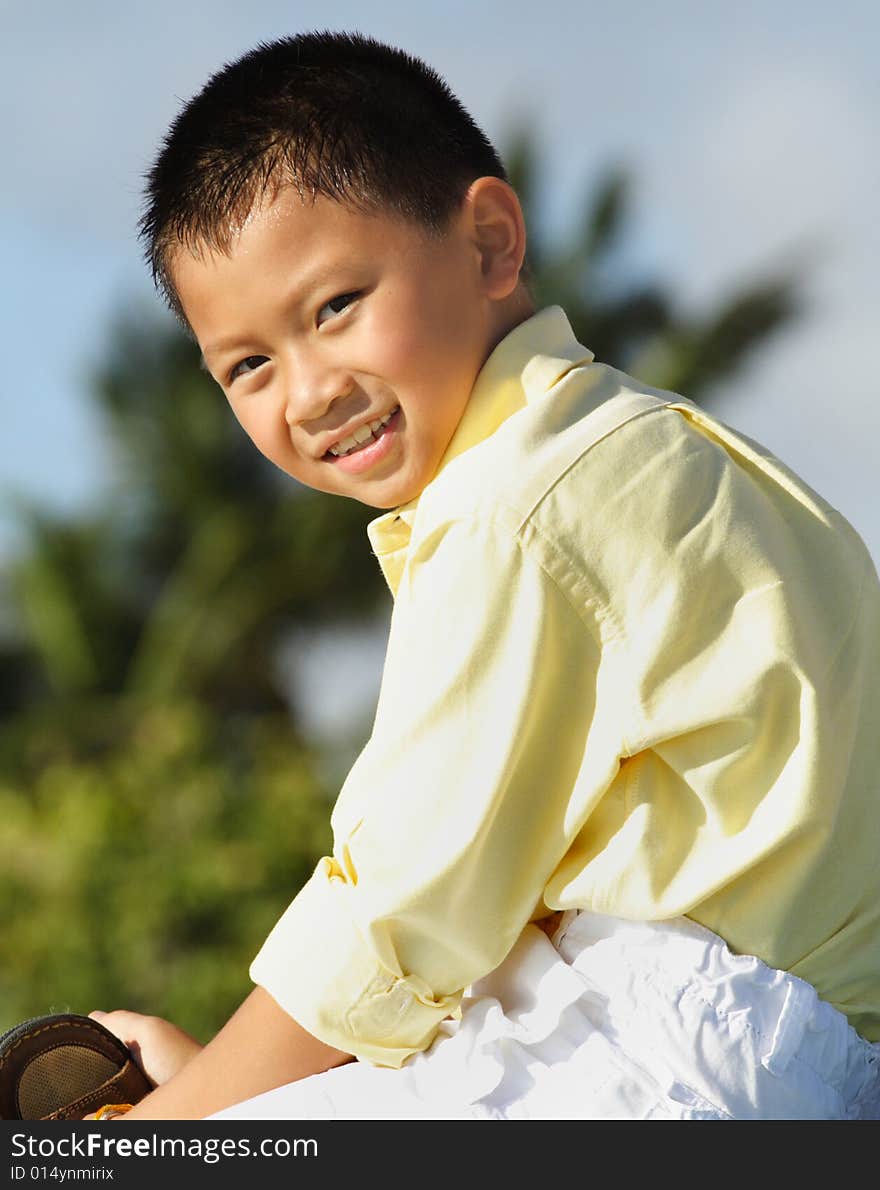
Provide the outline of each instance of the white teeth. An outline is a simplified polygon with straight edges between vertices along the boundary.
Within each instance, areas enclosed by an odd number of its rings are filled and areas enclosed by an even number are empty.
[[[351,434],[330,448],[329,453],[339,457],[347,454],[371,440],[376,433],[389,422],[397,410],[395,409],[383,417],[360,427]]]

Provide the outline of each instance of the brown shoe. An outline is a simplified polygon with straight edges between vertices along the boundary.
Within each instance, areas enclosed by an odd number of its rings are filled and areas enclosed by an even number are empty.
[[[0,1120],[77,1120],[111,1102],[136,1103],[152,1090],[152,1086],[126,1046],[106,1028],[91,1018],[74,1014],[55,1014],[28,1019],[0,1036]]]

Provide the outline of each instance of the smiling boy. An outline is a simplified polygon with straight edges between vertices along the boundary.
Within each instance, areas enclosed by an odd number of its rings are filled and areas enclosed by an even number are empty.
[[[143,228],[155,276],[200,345],[205,362],[255,446],[286,473],[309,486],[382,509],[368,536],[396,601],[374,730],[333,808],[334,847],[277,923],[250,968],[256,989],[204,1050],[168,1023],[123,1012],[101,1017],[140,1052],[159,1087],[125,1118],[200,1118],[254,1097],[258,1119],[265,1091],[296,1083],[304,1095],[284,1101],[292,1115],[331,1114],[352,1097],[379,1117],[414,1107],[439,1070],[446,1117],[544,1114],[744,1117],[880,1111],[880,1012],[877,712],[880,676],[880,585],[866,549],[846,521],[773,457],[675,394],[658,392],[592,359],[557,306],[536,312],[524,276],[525,230],[519,202],[492,147],[434,72],[397,50],[343,34],[310,34],[262,47],[218,74],[178,117],[153,171]],[[590,993],[536,925],[563,911],[570,934],[603,923],[575,961],[587,963],[616,937],[625,949]],[[565,1013],[585,994],[581,1025]],[[802,1080],[795,1055],[817,1075]]]

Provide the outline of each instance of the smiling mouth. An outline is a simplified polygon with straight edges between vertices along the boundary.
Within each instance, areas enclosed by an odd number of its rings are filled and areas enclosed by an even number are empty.
[[[360,450],[374,442],[380,437],[390,421],[398,411],[398,406],[384,416],[360,427],[353,433],[334,445],[325,453],[324,457],[344,457]]]

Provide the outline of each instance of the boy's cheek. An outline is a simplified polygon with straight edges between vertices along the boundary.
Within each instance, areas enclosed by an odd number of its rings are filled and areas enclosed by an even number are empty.
[[[293,449],[289,433],[289,428],[283,418],[279,422],[271,423],[265,417],[255,416],[253,409],[238,405],[230,400],[230,407],[239,424],[247,436],[262,455],[286,472],[298,478],[291,468],[294,462]]]
[[[358,338],[348,361],[353,371],[377,377],[387,384],[394,385],[405,379],[424,355],[425,345],[423,339],[421,322],[413,316],[413,307],[394,308],[371,312],[370,316],[361,320],[358,329]]]

